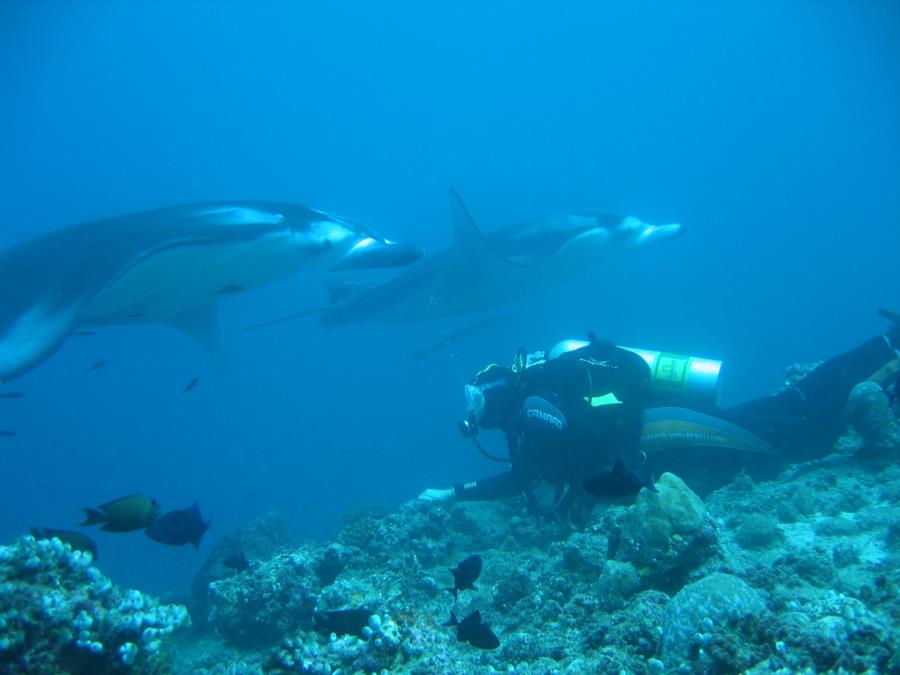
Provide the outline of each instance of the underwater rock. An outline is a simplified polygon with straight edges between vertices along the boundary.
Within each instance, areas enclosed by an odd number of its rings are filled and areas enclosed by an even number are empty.
[[[315,568],[320,556],[316,547],[301,546],[288,553],[282,553],[238,575],[212,582],[209,587],[210,624],[221,637],[234,646],[259,647],[274,644],[286,634],[300,627],[311,629],[313,622],[312,614],[321,585]]]
[[[635,502],[617,522],[618,532],[610,536],[619,543],[610,553],[616,560],[634,563],[645,582],[645,587],[675,590],[679,588],[687,574],[715,553],[717,538],[714,525],[708,517],[703,502],[681,479],[670,473],[663,473],[656,483],[657,492],[641,491]]]
[[[817,509],[817,495],[815,490],[808,486],[804,486],[797,489],[793,494],[791,498],[791,502],[798,512],[805,516],[813,515]]]
[[[740,578],[725,573],[713,573],[681,589],[668,606],[664,634],[662,655],[667,668],[676,668],[700,657],[700,648],[711,643],[715,634],[729,633],[740,622],[757,619],[765,612],[766,606],[760,594]],[[740,670],[739,664],[734,664],[734,670]]]
[[[240,574],[243,570],[228,564],[229,559],[243,555],[252,566],[254,561],[270,559],[279,550],[289,547],[291,543],[286,522],[275,512],[269,512],[251,522],[247,527],[230,536],[224,538],[215,545],[201,568],[194,577],[191,588],[191,614],[194,619],[194,628],[202,630],[209,628],[209,586],[213,582]]]
[[[556,543],[551,546],[551,551],[559,551],[562,557],[563,565],[566,570],[582,575],[592,575],[595,579],[602,572],[606,558],[606,552],[608,548],[608,539],[604,534],[597,532],[576,532],[563,542]]]
[[[861,382],[853,388],[848,398],[845,415],[853,431],[858,434],[861,445],[857,451],[867,456],[878,457],[896,457],[900,451],[900,425],[890,406],[889,400],[879,385],[873,382]]]
[[[618,609],[624,605],[625,601],[632,596],[640,589],[641,579],[635,567],[630,563],[613,560],[608,560],[604,565],[602,574],[597,583],[601,605],[606,611]]]
[[[766,515],[760,514],[750,514],[742,521],[735,534],[735,540],[742,547],[746,549],[764,549],[769,548],[782,539],[783,535],[773,519]]]
[[[127,671],[156,672],[165,670],[170,659],[166,637],[191,623],[187,610],[181,605],[162,605],[155,599],[134,590],[123,590],[114,585],[92,565],[92,558],[55,538],[38,541],[27,535],[11,545],[0,547],[0,672],[37,674],[76,673],[106,673]]]
[[[363,514],[359,546],[337,543],[301,546],[289,552],[302,558],[299,566],[281,560],[283,575],[255,559],[249,570],[213,585],[227,584],[229,595],[263,596],[263,604],[230,605],[235,623],[250,632],[258,620],[272,637],[291,624],[276,641],[235,650],[219,639],[222,658],[209,672],[258,673],[262,662],[271,673],[397,672],[462,674],[513,671],[518,673],[647,672],[751,673],[821,671],[843,667],[845,671],[900,672],[898,562],[900,469],[877,470],[846,457],[840,464],[816,463],[767,483],[741,478],[701,502],[675,476],[662,478],[662,492],[672,496],[669,502],[645,494],[632,506],[605,507],[583,532],[526,513],[519,500],[467,505],[459,511],[410,503],[391,515]],[[317,634],[313,629],[312,612],[338,612],[358,607],[372,612],[381,620],[362,628],[362,636]],[[456,640],[456,630],[442,626],[452,608],[461,619],[479,609],[500,641],[500,649],[486,651]],[[746,549],[732,536],[750,514],[761,515],[785,535],[770,547]],[[448,569],[475,551],[483,557],[483,570],[474,590],[460,594],[458,605],[444,589],[453,579]],[[779,504],[790,504],[796,522],[774,525]],[[190,649],[212,649],[208,640]]]

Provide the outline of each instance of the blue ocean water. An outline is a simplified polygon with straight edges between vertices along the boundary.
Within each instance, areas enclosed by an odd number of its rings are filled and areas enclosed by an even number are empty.
[[[599,264],[569,284],[497,309],[515,321],[416,363],[411,350],[436,343],[471,317],[433,324],[323,329],[310,319],[245,334],[243,325],[324,303],[321,273],[305,273],[223,304],[228,366],[220,377],[197,345],[164,326],[116,328],[70,342],[49,361],[14,384],[28,396],[0,403],[0,427],[18,435],[1,441],[0,540],[7,541],[34,525],[69,527],[82,518],[79,510],[134,491],[152,494],[168,509],[199,502],[214,524],[204,548],[272,508],[286,517],[296,538],[328,536],[347,507],[367,503],[398,504],[422,491],[495,472],[455,431],[463,407],[462,386],[486,361],[509,362],[520,345],[533,350],[590,330],[619,343],[721,358],[726,362],[723,403],[732,403],[776,389],[788,364],[822,359],[883,330],[874,308],[900,306],[896,259],[900,246],[899,10],[895,2],[765,3],[282,3],[6,2],[0,5],[0,200],[2,248],[67,224],[189,201],[248,198],[296,202],[359,219],[386,236],[438,249],[450,243],[449,187],[458,188],[480,226],[490,228],[558,213],[593,211],[632,214],[650,222],[683,222],[688,232],[675,242]],[[160,547],[141,535],[98,534],[102,568],[117,582],[156,592],[185,590],[204,553]],[[101,371],[86,371],[98,358],[110,361]],[[200,384],[187,396],[181,390],[195,376]]]

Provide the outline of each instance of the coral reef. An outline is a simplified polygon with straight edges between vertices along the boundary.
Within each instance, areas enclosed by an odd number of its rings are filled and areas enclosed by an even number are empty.
[[[215,629],[229,644],[221,652],[244,669],[207,672],[298,673],[366,672],[473,673],[503,670],[520,673],[629,672],[783,672],[874,669],[882,673],[900,669],[900,597],[897,592],[900,531],[900,468],[842,457],[791,468],[776,480],[757,484],[745,475],[702,500],[674,474],[660,477],[657,493],[643,491],[632,505],[599,508],[585,530],[576,530],[558,520],[532,518],[520,502],[460,503],[445,509],[413,501],[391,515],[361,511],[348,521],[338,543],[298,546],[209,586]],[[443,625],[453,609],[459,617],[478,609],[501,640],[501,648],[486,652],[456,641],[455,631]],[[362,607],[372,614],[362,635],[316,632],[314,613]],[[448,569],[477,551],[485,564],[475,589],[461,592],[457,603],[445,589],[453,581]],[[186,649],[180,671],[197,671],[202,659]]]
[[[164,647],[166,637],[191,623],[187,611],[183,606],[160,604],[154,599],[135,590],[123,590],[116,587],[93,566],[91,555],[74,550],[57,538],[37,541],[32,536],[25,536],[8,546],[0,547],[0,673],[68,673],[165,672],[169,669],[170,655]]]
[[[4,672],[159,672],[260,675],[264,673],[557,673],[900,672],[900,478],[893,415],[868,386],[856,389],[847,416],[848,430],[831,456],[790,466],[772,480],[757,482],[746,473],[701,498],[684,479],[669,472],[658,479],[656,492],[643,490],[630,505],[600,505],[582,530],[562,519],[528,514],[523,500],[437,505],[413,500],[392,513],[382,508],[359,508],[347,516],[335,541],[290,546],[282,521],[271,513],[216,547],[193,584],[193,603],[211,631],[171,636],[178,647],[169,660],[163,637],[188,621],[182,608],[164,607],[136,592],[115,590],[84,558],[59,542],[24,539],[0,550],[0,669]],[[465,617],[477,610],[501,641],[497,649],[480,649],[457,638],[457,628],[446,625],[450,616]],[[453,598],[451,569],[476,552],[484,560],[480,578]]]
[[[194,622],[194,629],[202,631],[209,627],[209,587],[211,583],[240,574],[242,570],[229,567],[227,563],[232,556],[244,556],[251,566],[259,560],[268,560],[279,550],[288,548],[291,543],[286,522],[276,513],[270,512],[256,519],[245,528],[230,536],[224,538],[218,542],[192,581],[190,612]]]

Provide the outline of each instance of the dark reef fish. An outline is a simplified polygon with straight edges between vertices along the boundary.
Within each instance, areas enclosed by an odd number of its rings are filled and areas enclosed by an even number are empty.
[[[145,528],[158,516],[160,508],[158,502],[153,498],[140,494],[133,494],[109,502],[94,509],[85,507],[86,520],[79,525],[88,526],[103,523],[102,530],[113,532],[129,532]]]
[[[618,458],[610,471],[603,473],[596,474],[584,482],[584,487],[586,491],[599,498],[613,500],[636,496],[643,487],[653,491],[657,491],[651,476],[643,477],[628,469],[621,458]]]
[[[369,619],[373,612],[365,608],[361,608],[315,612],[313,616],[316,632],[326,635],[333,633],[340,635],[353,635],[364,639],[363,629],[368,625]]]
[[[14,400],[23,398],[25,394],[20,391],[12,391],[10,392],[0,393],[0,399],[7,400]]]
[[[199,506],[196,502],[191,507],[171,511],[157,518],[146,527],[145,532],[147,536],[159,543],[172,546],[181,546],[189,543],[198,548],[202,536],[210,528],[210,522],[203,520]]]
[[[245,571],[250,568],[250,563],[243,551],[238,551],[229,555],[222,561],[222,565],[227,568],[240,572]]]
[[[487,624],[483,623],[479,610],[475,610],[460,622],[452,611],[450,621],[443,625],[457,627],[457,642],[467,642],[478,649],[493,650],[500,646],[500,640]]]
[[[474,589],[474,582],[479,578],[483,564],[482,559],[477,553],[469,556],[460,563],[454,568],[449,568],[454,578],[454,586],[444,589],[454,594],[454,598],[458,598],[458,592],[463,590]]]
[[[195,377],[189,381],[184,387],[181,394],[185,394],[193,390],[197,385],[199,381],[199,378]]]
[[[98,549],[96,543],[88,536],[80,532],[60,529],[36,527],[30,527],[30,533],[35,539],[40,540],[51,539],[55,538],[67,544],[74,550],[91,553],[94,561],[98,560]]]
[[[420,350],[413,350],[414,357],[417,362],[420,362],[433,353],[449,346],[461,343],[468,339],[471,335],[505,325],[512,321],[512,317],[506,316],[499,316],[495,317],[488,317],[463,327],[451,333],[437,343],[430,347]]]

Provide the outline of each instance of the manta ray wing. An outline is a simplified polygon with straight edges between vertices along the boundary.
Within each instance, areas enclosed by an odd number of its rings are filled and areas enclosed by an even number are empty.
[[[294,204],[259,202],[224,202],[185,205],[86,223],[56,230],[0,252],[0,383],[19,376],[49,358],[79,325],[110,325],[153,322],[170,324],[188,333],[218,359],[221,352],[216,306],[222,297],[284,278],[298,269],[405,265],[421,255],[420,248],[384,241],[354,222]]]

